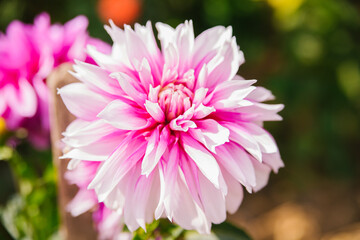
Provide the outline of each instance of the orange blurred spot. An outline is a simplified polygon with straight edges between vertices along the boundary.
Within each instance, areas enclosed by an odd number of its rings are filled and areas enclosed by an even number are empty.
[[[141,9],[141,0],[99,0],[98,5],[98,12],[101,20],[107,23],[109,19],[113,20],[115,24],[121,26],[125,24],[130,24],[134,23],[137,18],[139,17]]]
[[[4,133],[6,130],[6,123],[4,119],[0,117],[0,135]]]

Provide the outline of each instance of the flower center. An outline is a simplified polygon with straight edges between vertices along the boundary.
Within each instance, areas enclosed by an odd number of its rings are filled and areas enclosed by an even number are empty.
[[[170,83],[160,90],[159,95],[159,105],[163,110],[165,114],[167,121],[170,121],[178,116],[182,114],[191,107],[193,97],[193,93],[186,87],[182,84],[176,84]]]

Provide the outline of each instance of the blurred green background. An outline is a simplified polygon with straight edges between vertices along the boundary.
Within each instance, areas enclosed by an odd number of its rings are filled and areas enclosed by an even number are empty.
[[[330,189],[339,183],[348,190],[343,197],[360,199],[358,187],[360,172],[360,8],[360,2],[355,0],[188,0],[143,0],[134,2],[140,3],[141,10],[136,21],[143,24],[148,20],[165,22],[175,26],[187,19],[193,19],[196,34],[215,25],[231,25],[238,43],[245,54],[246,62],[240,69],[239,74],[248,79],[259,79],[257,84],[269,88],[277,98],[275,103],[285,103],[285,108],[281,113],[284,121],[265,124],[276,139],[286,166],[277,176],[273,175],[270,181],[269,191],[292,191],[299,195],[307,193],[321,183]],[[32,233],[19,233],[19,237],[29,234],[37,240],[56,233],[57,219],[56,211],[45,205],[50,200],[55,207],[55,181],[51,175],[52,168],[49,158],[49,152],[32,154],[27,145],[23,143],[16,152],[10,153],[12,157],[6,156],[7,147],[0,148],[0,159],[11,159],[7,162],[0,161],[1,180],[0,195],[3,212],[8,210],[4,207],[10,198],[14,208],[21,212],[14,217],[21,229],[28,229]],[[36,15],[44,11],[50,14],[53,22],[63,23],[81,13],[89,18],[89,35],[111,42],[98,15],[98,0],[31,0],[0,0],[0,29],[3,33],[8,25],[14,18],[31,23]],[[36,235],[38,223],[47,227],[43,235]],[[351,222],[360,221],[359,205]],[[41,219],[34,223],[28,223],[16,216],[33,219]],[[9,169],[11,169],[15,178],[9,182]],[[119,14],[126,14],[126,9],[119,9]],[[9,197],[18,192],[19,198]],[[41,159],[33,159],[30,155]],[[46,221],[47,216],[52,220]]]

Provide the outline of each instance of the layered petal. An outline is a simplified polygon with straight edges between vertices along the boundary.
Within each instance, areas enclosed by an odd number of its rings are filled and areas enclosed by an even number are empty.
[[[209,150],[214,153],[216,153],[215,148],[218,146],[220,146],[229,141],[229,137],[230,133],[228,129],[222,126],[214,120],[210,119],[204,119],[206,120],[202,120],[196,121],[197,128],[195,129],[190,129],[190,133],[192,137],[202,143]]]
[[[220,169],[218,164],[213,155],[207,150],[198,142],[193,139],[192,137],[186,134],[183,134],[181,139],[184,150],[189,157],[191,159],[195,162],[197,166],[204,175],[206,177],[213,183],[216,188],[220,188],[220,182],[219,178],[221,177]]]
[[[85,120],[90,121],[96,119],[97,115],[102,112],[105,107],[110,99],[107,97],[90,90],[86,85],[79,83],[73,83],[66,86],[58,90],[58,92],[62,98],[66,106],[70,112],[79,118]]]
[[[93,43],[101,51],[105,51],[110,48],[106,43],[89,37],[87,30],[88,20],[83,16],[79,16],[63,25],[57,24],[51,25],[50,16],[44,12],[35,17],[34,24],[25,24],[19,21],[14,21],[9,24],[5,34],[0,34],[0,117],[4,118],[10,130],[15,130],[22,127],[28,131],[28,139],[36,148],[43,149],[48,148],[50,143],[49,131],[50,127],[49,122],[49,93],[46,84],[46,79],[51,72],[58,66],[63,63],[72,62],[76,59],[88,62],[94,62],[88,56],[85,50],[86,43]],[[97,80],[93,76],[92,80]],[[90,72],[88,76],[92,76]],[[84,76],[83,79],[88,80]]]
[[[91,88],[95,90],[100,90],[106,93],[108,93],[114,95],[118,95],[122,94],[122,92],[118,83],[116,80],[110,77],[108,72],[97,66],[77,61],[75,66],[74,64],[74,69],[75,73],[72,74],[78,79],[83,82]]]
[[[10,84],[3,87],[3,96],[8,105],[14,112],[22,117],[32,117],[36,114],[37,100],[36,94],[30,83],[25,79],[19,79],[18,86]]]
[[[244,58],[232,34],[232,28],[214,27],[195,38],[192,21],[188,21],[174,28],[162,23],[156,23],[161,50],[157,46],[150,22],[143,26],[136,24],[134,30],[128,25],[122,30],[110,22],[110,26],[105,27],[114,42],[111,54],[101,53],[93,48],[88,49],[98,66],[76,63],[74,74],[91,94],[84,94],[92,104],[91,109],[86,108],[81,101],[73,101],[74,96],[64,96],[64,101],[71,111],[77,111],[78,120],[71,124],[64,134],[64,142],[74,149],[63,156],[73,158],[70,167],[75,167],[83,161],[102,162],[87,187],[94,190],[98,200],[121,215],[129,230],[134,231],[157,219],[164,217],[186,229],[194,229],[201,233],[210,233],[212,223],[218,224],[226,220],[226,212],[235,213],[243,200],[243,186],[250,194],[266,186],[271,171],[277,172],[283,165],[275,140],[262,126],[263,121],[281,119],[277,113],[284,106],[261,103],[274,98],[270,91],[253,85],[257,80],[245,80],[236,74]]]
[[[114,100],[107,105],[102,111],[98,113],[98,117],[102,119],[106,122],[117,128],[124,130],[135,130],[142,129],[148,126],[148,121],[147,121],[145,112],[141,109],[136,108],[125,102],[120,100]]]

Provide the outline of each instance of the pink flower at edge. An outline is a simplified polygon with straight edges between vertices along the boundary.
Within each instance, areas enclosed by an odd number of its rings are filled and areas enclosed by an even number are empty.
[[[124,222],[131,231],[163,216],[187,229],[194,229],[201,233],[210,233],[212,223],[222,223],[226,218],[226,212],[235,213],[239,207],[243,197],[243,187],[249,192],[257,191],[266,185],[271,171],[277,172],[283,165],[276,143],[272,137],[262,126],[262,122],[282,120],[277,113],[283,108],[283,104],[266,104],[261,102],[275,99],[271,92],[261,87],[252,86],[256,80],[244,80],[236,75],[239,67],[245,60],[232,34],[232,29],[219,26],[206,30],[195,39],[191,20],[174,28],[162,23],[156,23],[161,50],[157,46],[150,21],[144,27],[136,23],[134,30],[127,26],[123,30],[111,23],[105,27],[114,42],[111,54],[102,54],[90,46],[88,52],[98,65],[76,62],[74,75],[82,82],[68,85],[60,89],[59,93],[67,107],[78,119],[66,129],[64,142],[73,149],[62,157],[76,161],[98,161],[102,162],[88,188],[95,190],[98,200],[110,208],[122,213]]]
[[[86,55],[85,46],[89,43],[94,45],[101,51],[106,52],[111,49],[108,45],[96,39],[90,38],[86,30],[89,21],[83,16],[79,16],[68,22],[63,25],[56,24],[50,25],[50,18],[48,14],[43,13],[35,18],[33,25],[23,23],[19,21],[13,21],[8,27],[5,34],[0,34],[0,116],[5,119],[8,130],[15,130],[19,128],[24,128],[28,130],[30,142],[38,148],[42,149],[49,146],[48,91],[45,80],[52,70],[62,63],[71,62],[75,59],[88,62],[94,62]]]

